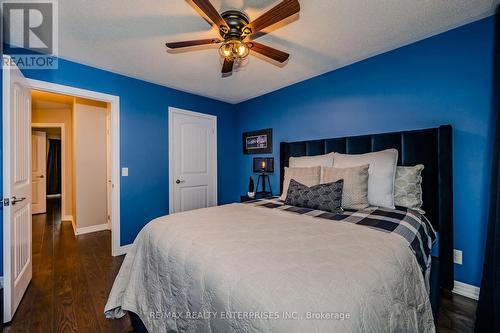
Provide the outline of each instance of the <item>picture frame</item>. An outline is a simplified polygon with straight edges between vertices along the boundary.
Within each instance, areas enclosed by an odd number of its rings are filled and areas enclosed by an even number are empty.
[[[243,154],[267,154],[272,153],[272,144],[273,146],[272,137],[272,128],[267,128],[269,129],[265,129],[243,133]]]

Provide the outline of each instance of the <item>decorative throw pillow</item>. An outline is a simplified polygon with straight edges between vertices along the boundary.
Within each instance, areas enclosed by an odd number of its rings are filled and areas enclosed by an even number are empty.
[[[311,187],[306,186],[292,179],[289,186],[285,204],[293,206],[308,208],[330,212],[337,212],[341,210],[343,180],[338,180],[338,181],[325,184],[316,185]]]
[[[424,165],[420,164],[412,167],[408,167],[398,166],[396,172],[395,184],[394,191],[395,191],[394,195],[395,205],[401,206],[417,210],[420,214],[426,214],[421,208],[423,204],[422,193],[422,178],[421,173],[424,169]]]
[[[328,183],[337,181],[343,178],[342,203],[342,208],[347,209],[359,210],[368,208],[370,205],[368,201],[368,193],[369,165],[367,164],[361,166],[348,168],[333,168],[323,167],[323,183]]]
[[[320,184],[321,166],[315,166],[317,167],[297,168],[289,168],[285,167],[285,173],[283,185],[283,190],[282,194],[280,198],[281,200],[285,201],[287,194],[290,181],[293,179],[307,186],[311,186]]]
[[[387,150],[365,154],[351,155],[335,153],[334,158],[334,167],[338,168],[342,168],[358,166],[369,164],[368,195],[368,200],[370,205],[394,209],[394,184],[398,155],[397,149],[389,149]]]

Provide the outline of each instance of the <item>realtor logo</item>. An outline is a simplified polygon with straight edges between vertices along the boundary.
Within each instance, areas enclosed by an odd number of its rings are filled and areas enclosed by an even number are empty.
[[[2,1],[2,35],[3,53],[11,56],[11,63],[4,63],[4,66],[15,64],[20,68],[31,69],[53,69],[57,68],[57,36],[57,2],[48,0],[33,0],[29,1],[11,0],[7,1]]]

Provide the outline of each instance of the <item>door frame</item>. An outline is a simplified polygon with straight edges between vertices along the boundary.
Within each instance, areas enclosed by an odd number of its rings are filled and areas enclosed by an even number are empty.
[[[111,144],[112,182],[112,228],[111,251],[112,256],[118,256],[126,253],[130,245],[121,246],[120,227],[120,98],[119,96],[63,85],[32,79],[27,79],[32,89],[37,90],[68,95],[78,97],[106,102],[110,103],[111,115]],[[4,244],[4,252],[6,249],[6,244]]]
[[[31,123],[31,129],[50,128],[60,128],[61,134],[61,221],[71,221],[74,227],[75,227],[72,215],[67,215],[65,203],[67,198],[66,197],[66,187],[65,189],[66,180],[65,176],[66,172],[66,167],[65,162],[66,156],[65,147],[66,143],[65,136],[65,123]]]
[[[197,117],[207,119],[213,121],[214,125],[214,138],[215,142],[214,147],[214,151],[215,155],[214,160],[214,166],[213,181],[215,193],[215,205],[218,205],[218,181],[217,183],[218,175],[217,176],[218,168],[218,163],[217,159],[218,155],[217,150],[217,116],[196,112],[186,110],[173,107],[168,107],[168,145],[169,175],[168,179],[169,197],[169,214],[172,214],[174,205],[173,199],[175,178],[173,174],[174,167],[173,158],[173,152],[174,148],[173,135],[174,131],[173,124],[173,118],[174,114],[179,114],[193,117]]]

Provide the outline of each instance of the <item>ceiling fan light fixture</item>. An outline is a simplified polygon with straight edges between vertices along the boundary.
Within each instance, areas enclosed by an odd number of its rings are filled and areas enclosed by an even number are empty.
[[[240,40],[235,39],[224,42],[219,49],[219,54],[220,52],[221,57],[229,59],[239,59],[246,58],[249,54],[250,50],[247,44]]]
[[[226,58],[231,58],[233,53],[232,50],[233,49],[231,44],[225,43],[224,43],[220,46],[219,51],[221,57]]]
[[[238,47],[238,54],[240,58],[246,58],[249,54],[249,48],[246,43],[242,42],[241,43]]]
[[[285,63],[289,58],[289,54],[266,45],[252,41],[244,42],[250,36],[259,37],[258,33],[265,30],[266,28],[284,20],[299,12],[300,8],[299,0],[282,0],[275,6],[251,22],[249,18],[246,14],[238,10],[229,10],[219,14],[211,3],[211,0],[192,0],[193,4],[204,14],[203,17],[208,18],[209,22],[218,28],[221,39],[205,39],[166,43],[166,46],[170,49],[188,48],[193,46],[222,44],[219,49],[219,53],[222,59],[222,71],[223,77],[229,76],[233,71],[243,67],[248,63],[248,58],[251,49],[253,54],[259,54],[271,59],[279,63]]]

